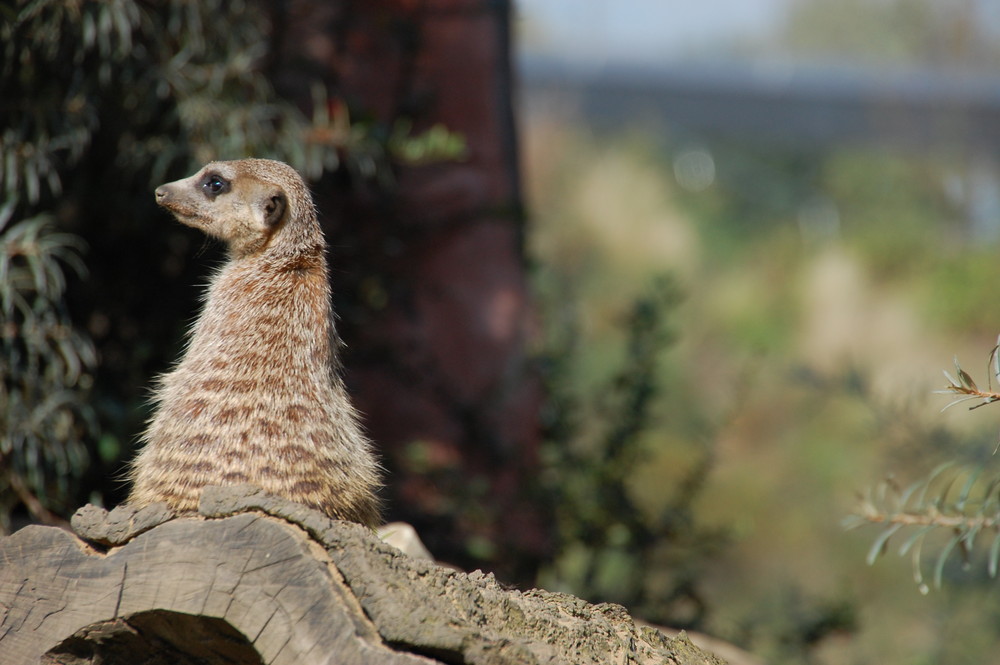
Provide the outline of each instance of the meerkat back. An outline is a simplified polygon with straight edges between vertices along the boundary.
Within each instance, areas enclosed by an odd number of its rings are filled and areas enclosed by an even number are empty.
[[[335,331],[323,237],[308,188],[294,169],[278,161],[250,159],[210,163],[193,176],[158,187],[155,200],[182,222],[226,243],[229,258],[210,281],[204,306],[191,332],[187,349],[175,369],[160,377],[154,393],[154,412],[129,475],[133,483],[128,502],[140,506],[163,500],[179,512],[196,510],[202,488],[209,485],[252,484],[274,494],[317,508],[331,517],[374,525],[378,520],[379,469],[370,442],[365,438],[338,371],[338,338]]]

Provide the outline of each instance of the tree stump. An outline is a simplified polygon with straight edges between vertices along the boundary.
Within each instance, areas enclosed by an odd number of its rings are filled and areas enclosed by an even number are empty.
[[[125,506],[109,512],[90,506],[80,509],[72,522],[77,535],[52,527],[30,526],[0,541],[0,664],[37,663],[72,665],[318,664],[413,665],[439,663],[479,665],[520,664],[713,664],[723,662],[692,645],[683,634],[673,639],[652,628],[638,626],[620,605],[592,605],[569,595],[536,590],[524,592],[502,588],[490,574],[467,574],[402,554],[359,525],[331,520],[303,506],[246,487],[206,488],[197,515],[174,517],[161,504],[137,511]]]

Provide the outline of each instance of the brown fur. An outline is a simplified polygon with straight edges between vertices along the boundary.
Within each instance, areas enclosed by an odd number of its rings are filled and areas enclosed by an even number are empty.
[[[363,435],[339,374],[337,352],[340,343],[334,328],[324,242],[310,195],[300,176],[286,164],[269,160],[247,159],[209,164],[193,176],[157,188],[156,200],[183,222],[227,243],[229,258],[208,286],[205,307],[193,328],[186,353],[174,370],[161,377],[154,396],[156,409],[130,473],[133,486],[128,502],[141,505],[164,500],[177,511],[195,511],[203,486],[247,483],[318,509],[332,517],[374,525],[380,518],[375,494],[380,473],[368,439]]]

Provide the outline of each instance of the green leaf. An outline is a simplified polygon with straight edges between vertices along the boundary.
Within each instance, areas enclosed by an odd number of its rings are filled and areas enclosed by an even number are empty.
[[[953,550],[962,538],[962,534],[957,534],[951,538],[947,544],[942,550],[939,555],[935,566],[933,579],[935,588],[940,588],[943,575],[943,569],[948,558]]]
[[[975,544],[975,540],[982,528],[982,524],[975,524],[964,533],[961,538],[961,548],[964,557],[967,563]]]
[[[932,505],[941,510],[946,503],[951,490],[958,478],[958,474],[955,474],[948,480],[943,489],[931,502]]]
[[[921,559],[922,546],[924,541],[920,539],[912,550],[911,557],[913,574],[915,583],[923,588],[923,577],[920,565]]]
[[[982,466],[978,465],[972,472],[960,491],[959,496],[954,507],[959,511],[963,511],[968,500],[968,498],[975,483],[977,481],[983,470]]]
[[[18,202],[18,198],[14,195],[0,207],[0,231],[3,230],[12,216],[15,208]]]
[[[1000,561],[1000,532],[998,532],[993,541],[990,548],[989,553],[988,570],[990,577],[994,578],[997,576],[998,566],[998,561]]]
[[[873,565],[875,561],[885,550],[888,540],[897,532],[902,528],[903,524],[894,524],[883,530],[875,540],[867,555],[866,559],[867,565]]]
[[[924,506],[928,489],[934,480],[942,473],[949,468],[956,464],[952,460],[941,464],[934,468],[925,481],[924,485],[917,502],[917,506]]]
[[[913,494],[923,485],[923,481],[916,481],[918,482],[911,483],[901,494],[898,501],[898,504],[900,511],[905,510]]]
[[[844,530],[852,530],[865,525],[870,524],[868,520],[861,516],[856,514],[846,516],[842,521],[841,525]]]
[[[87,12],[81,17],[82,25],[82,29],[83,45],[85,49],[92,48],[96,40],[96,33],[97,29],[94,20],[93,14]]]
[[[996,501],[995,493],[1000,483],[1000,478],[994,478],[988,485],[982,494],[982,503],[979,510],[976,512],[980,515],[984,515]]]
[[[929,532],[936,528],[934,525],[926,525],[915,531],[899,548],[899,556],[905,556],[912,546],[924,537]]]

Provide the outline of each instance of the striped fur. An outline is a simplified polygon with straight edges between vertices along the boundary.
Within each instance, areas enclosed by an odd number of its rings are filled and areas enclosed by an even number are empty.
[[[369,441],[363,434],[340,377],[337,354],[340,343],[334,328],[324,242],[310,194],[299,175],[288,165],[270,160],[251,159],[209,164],[193,176],[157,188],[157,201],[182,221],[226,242],[230,258],[211,279],[202,313],[194,325],[185,354],[175,368],[160,378],[154,393],[155,412],[143,437],[144,445],[129,471],[133,486],[128,501],[138,506],[164,500],[179,512],[195,510],[203,486],[248,483],[322,511],[331,517],[375,525],[380,518],[377,497],[380,470]]]

